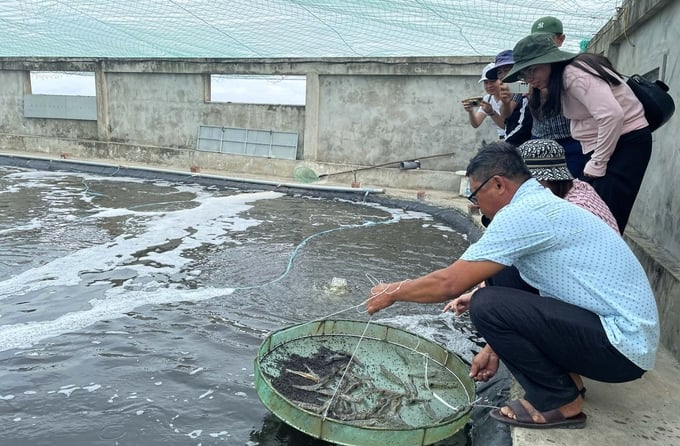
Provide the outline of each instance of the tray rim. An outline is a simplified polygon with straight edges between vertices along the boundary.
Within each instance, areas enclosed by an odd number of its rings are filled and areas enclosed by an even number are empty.
[[[288,425],[316,438],[346,446],[403,444],[426,445],[440,441],[453,435],[461,429],[469,420],[472,407],[467,407],[452,420],[426,426],[384,428],[373,426],[362,426],[330,418],[324,418],[319,414],[303,409],[279,393],[261,370],[260,363],[272,352],[281,346],[302,338],[335,335],[363,337],[381,341],[407,348],[414,347],[395,342],[394,338],[405,338],[413,342],[416,347],[427,347],[427,352],[419,352],[446,369],[457,377],[469,400],[474,401],[475,385],[467,373],[459,373],[469,368],[459,356],[436,342],[402,328],[377,322],[342,319],[326,319],[288,326],[270,333],[261,344],[254,362],[255,385],[258,396],[267,409]]]

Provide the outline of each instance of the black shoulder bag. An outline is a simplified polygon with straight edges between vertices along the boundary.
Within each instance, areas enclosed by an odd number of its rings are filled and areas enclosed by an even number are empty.
[[[651,81],[639,75],[635,74],[628,77],[626,82],[643,106],[645,112],[645,116],[649,124],[650,130],[654,131],[666,123],[671,117],[675,110],[675,105],[673,99],[668,92],[669,88],[662,80]]]

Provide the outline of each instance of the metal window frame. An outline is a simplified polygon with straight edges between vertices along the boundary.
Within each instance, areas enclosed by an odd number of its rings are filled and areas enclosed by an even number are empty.
[[[196,150],[270,158],[290,159],[295,160],[297,155],[298,132],[232,127],[223,127],[204,125],[199,125],[197,135]]]

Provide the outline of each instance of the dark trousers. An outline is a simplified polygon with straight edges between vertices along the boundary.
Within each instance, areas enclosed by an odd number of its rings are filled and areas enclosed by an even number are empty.
[[[524,281],[521,277],[517,268],[513,266],[509,266],[504,268],[499,272],[485,281],[485,286],[501,286],[526,291],[538,295],[539,291]]]
[[[564,149],[565,153],[565,158],[568,169],[574,178],[579,178],[583,175],[583,171],[587,162],[590,160],[590,154],[584,154],[582,151],[582,147],[580,142],[572,138],[564,138],[556,140]]]
[[[585,309],[551,298],[538,296],[530,292],[500,286],[487,286],[477,290],[470,302],[470,316],[474,326],[507,367],[525,391],[525,399],[540,411],[555,409],[575,400],[580,393],[568,373],[573,372],[598,381],[615,383],[630,381],[641,377],[644,371],[629,360],[610,344],[597,315]]]
[[[651,133],[647,127],[622,135],[617,144],[616,148],[607,165],[606,173],[603,177],[592,179],[587,179],[610,209],[617,222],[620,232],[623,233],[628,220],[642,181],[651,155],[652,143]]]

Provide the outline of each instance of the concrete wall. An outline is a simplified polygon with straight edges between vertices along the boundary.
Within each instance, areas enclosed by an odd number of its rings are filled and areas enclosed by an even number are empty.
[[[662,322],[662,341],[680,360],[680,307],[677,303],[680,299],[680,203],[680,151],[680,110],[676,112],[668,123],[653,134],[653,153],[626,231],[627,240],[641,260],[652,282],[659,305]],[[677,106],[680,107],[680,50],[676,47],[680,37],[680,2],[672,0],[637,0],[624,2],[616,18],[606,25],[590,43],[589,51],[607,54],[617,69],[624,74],[645,73],[658,71],[660,78],[669,85]]]
[[[304,139],[304,107],[298,106],[216,103],[206,102],[206,84],[210,82],[209,75],[176,73],[107,73],[107,80],[109,112],[110,140],[118,142],[187,148],[195,148],[198,125],[206,125],[226,127],[243,127],[267,130],[292,131],[299,133],[299,147],[303,147]]]
[[[444,172],[463,169],[482,141],[495,139],[495,133],[490,120],[478,129],[472,129],[460,102],[463,97],[483,94],[482,86],[477,83],[482,67],[491,59],[480,57],[449,58],[237,60],[187,59],[158,60],[36,59],[0,59],[0,93],[4,100],[0,107],[6,117],[1,128],[6,142],[1,148],[14,149],[6,144],[17,144],[16,134],[70,139],[71,149],[56,141],[53,146],[86,157],[94,142],[120,157],[121,147],[102,143],[128,144],[136,160],[136,147],[144,146],[148,150],[177,149],[176,164],[167,150],[161,158],[170,166],[186,168],[187,155],[179,150],[194,150],[198,125],[236,127],[299,132],[297,159],[319,168],[321,173],[423,157],[435,154],[456,152],[456,156],[423,160],[422,169]],[[95,71],[97,81],[97,122],[23,118],[23,94],[30,91],[29,71]],[[307,78],[306,106],[215,103],[209,101],[210,74],[304,74]],[[429,187],[457,190],[458,177],[428,185],[422,175],[399,176],[364,172],[364,181],[392,187]],[[271,174],[271,166],[247,162],[254,174]],[[45,149],[44,140],[30,138],[19,146],[28,149],[39,140],[41,149]],[[234,164],[223,155],[224,160],[211,156],[211,166]],[[206,159],[207,155],[197,153],[190,156]]]
[[[54,136],[56,137],[92,139],[97,137],[97,123],[90,121],[32,118],[24,119],[24,95],[30,93],[29,85],[30,81],[29,73],[25,71],[7,70],[0,70],[0,108],[2,119],[0,119],[0,132],[18,134]]]
[[[660,78],[670,86],[670,90],[680,108],[680,52],[677,48],[677,42],[680,38],[680,29],[676,25],[680,19],[680,2],[674,1],[652,2],[632,2],[624,7],[628,9],[621,13],[621,22],[639,17],[632,29],[630,25],[625,34],[607,43],[599,40],[605,38],[605,34],[597,41],[597,49],[606,52],[619,71],[629,74],[637,73],[644,74],[651,71],[658,70]],[[631,216],[631,224],[647,235],[653,235],[656,240],[675,257],[680,258],[680,237],[677,237],[680,224],[680,195],[674,192],[680,189],[680,177],[677,173],[680,166],[680,112],[677,112],[668,123],[653,134],[653,154],[642,187]]]
[[[464,168],[464,162],[471,157],[481,137],[489,141],[495,137],[490,119],[476,131],[471,131],[467,115],[460,104],[460,100],[472,94],[481,94],[481,87],[477,82],[478,76],[378,76],[320,76],[319,146],[324,148],[319,154],[319,161],[345,163],[351,160],[362,160],[362,164],[379,164],[396,160],[413,159],[426,155],[459,151],[461,157],[423,160],[421,165],[429,169],[455,170]]]

